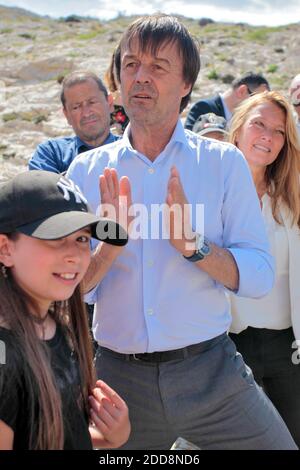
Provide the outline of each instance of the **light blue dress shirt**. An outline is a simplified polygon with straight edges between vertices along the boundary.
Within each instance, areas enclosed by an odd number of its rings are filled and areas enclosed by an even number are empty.
[[[99,177],[105,167],[116,168],[119,176],[127,175],[131,182],[133,203],[142,203],[150,210],[151,204],[165,203],[171,166],[176,164],[189,203],[195,208],[196,204],[204,204],[204,226],[205,236],[220,247],[229,248],[236,261],[239,271],[239,287],[237,295],[256,298],[263,296],[272,288],[274,273],[273,259],[270,252],[259,203],[248,166],[242,154],[233,145],[203,138],[183,128],[179,120],[172,137],[163,151],[153,162],[132,148],[129,138],[130,126],[126,130],[121,140],[78,156],[69,169],[67,175],[81,188],[95,213],[99,207]],[[225,288],[175,250],[167,239],[140,239],[130,240],[100,284],[87,295],[87,301],[96,302],[93,326],[94,335],[99,344],[116,351],[127,353],[137,353],[170,350],[183,347],[210,339],[228,330],[231,319]]]

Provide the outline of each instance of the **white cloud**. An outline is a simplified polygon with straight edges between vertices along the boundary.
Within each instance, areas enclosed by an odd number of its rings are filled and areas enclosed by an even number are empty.
[[[271,26],[275,25],[292,23],[300,20],[300,4],[299,0],[287,0],[283,6],[282,0],[247,0],[242,3],[240,0],[154,0],[128,0],[117,2],[113,2],[105,0],[55,0],[48,2],[41,0],[0,0],[2,5],[13,6],[18,6],[43,15],[47,14],[58,17],[73,14],[92,16],[104,19],[110,19],[121,13],[128,15],[136,14],[140,15],[153,13],[158,10],[167,13],[179,14],[196,18],[209,17],[216,21],[241,22],[247,22],[254,25],[267,25]]]
[[[195,18],[208,17],[216,21],[233,22],[243,22],[255,25],[263,25],[272,26],[292,23],[300,19],[300,4],[292,1],[294,8],[286,8],[282,11],[282,3],[280,0],[280,8],[275,8],[271,6],[271,2],[260,0],[251,0],[243,4],[239,1],[232,0],[227,2],[215,0],[209,4],[204,2],[188,0],[184,1],[158,1],[150,3],[143,1],[128,0],[113,6],[110,1],[101,1],[101,8],[98,8],[94,2],[93,8],[87,10],[87,14],[105,19],[110,19],[116,16],[120,12],[127,15],[139,14],[140,15],[153,13],[159,10],[166,13],[174,13]],[[219,2],[220,6],[211,4]],[[227,5],[230,4],[230,9]]]

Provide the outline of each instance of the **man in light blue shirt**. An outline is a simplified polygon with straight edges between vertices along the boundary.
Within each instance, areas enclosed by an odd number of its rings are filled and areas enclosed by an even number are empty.
[[[61,98],[64,114],[68,122],[73,129],[75,134],[74,136],[56,138],[47,140],[39,145],[29,162],[29,170],[44,170],[59,173],[65,172],[76,156],[93,148],[101,146],[115,141],[119,138],[110,132],[110,111],[112,108],[112,96],[108,94],[107,90],[100,78],[92,72],[74,72],[64,78],[62,85]]]
[[[234,146],[203,138],[183,129],[178,113],[186,106],[200,67],[198,50],[185,27],[175,18],[163,15],[155,15],[137,20],[126,30],[115,54],[117,77],[121,85],[122,99],[130,124],[121,140],[78,157],[67,174],[80,187],[95,212],[100,210],[99,203],[108,204],[120,215],[126,201],[136,224],[131,221],[129,229],[131,238],[125,249],[117,247],[107,249],[104,244],[96,248],[84,284],[88,300],[96,303],[93,326],[94,334],[100,346],[97,351],[96,364],[98,374],[123,396],[128,404],[132,430],[126,449],[168,449],[179,435],[204,449],[292,449],[296,447],[284,423],[271,403],[255,383],[252,375],[226,334],[231,320],[225,292],[227,288],[242,296],[261,297],[272,288],[274,272],[258,201],[248,167],[242,155]],[[180,220],[182,210],[188,203],[191,209]],[[160,206],[165,203],[165,213],[161,215]]]
[[[179,348],[215,337],[228,329],[231,320],[227,299],[221,282],[226,272],[218,272],[215,280],[210,274],[187,260],[165,239],[152,239],[151,234],[155,229],[153,220],[158,205],[165,203],[171,168],[176,165],[188,201],[194,209],[197,204],[204,204],[204,225],[201,218],[197,222],[204,226],[206,239],[220,247],[227,247],[220,254],[220,264],[224,262],[226,270],[226,255],[232,262],[228,269],[238,267],[239,283],[231,286],[240,295],[246,297],[261,297],[271,289],[273,280],[273,264],[260,214],[260,209],[247,164],[239,151],[230,144],[220,144],[210,139],[200,139],[194,134],[183,130],[182,123],[178,121],[170,141],[154,161],[134,149],[130,141],[130,127],[126,129],[122,140],[79,157],[67,173],[82,190],[94,212],[99,211],[99,175],[103,174],[106,167],[117,169],[119,177],[128,176],[132,187],[132,200],[143,204],[147,210],[148,219],[142,225],[146,236],[129,242],[97,289],[88,295],[89,301],[97,301],[96,317],[94,323],[95,337],[103,346],[126,353],[152,352]],[[112,298],[112,292],[121,293],[116,297]],[[118,330],[113,328],[117,317]],[[227,286],[231,287],[229,275]],[[206,259],[198,264],[202,266]]]

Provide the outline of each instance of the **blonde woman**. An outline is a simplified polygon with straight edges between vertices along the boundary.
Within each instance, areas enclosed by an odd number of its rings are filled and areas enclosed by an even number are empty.
[[[276,276],[273,290],[266,297],[259,299],[248,299],[231,295],[232,317],[233,317],[230,335],[247,364],[251,367],[257,382],[261,385],[284,419],[296,443],[300,446],[300,368],[297,351],[297,343],[300,350],[300,211],[299,170],[300,150],[295,124],[290,106],[284,98],[276,92],[266,92],[251,97],[236,110],[232,122],[229,137],[229,141],[237,146],[243,153],[249,165],[257,191],[276,266]]]

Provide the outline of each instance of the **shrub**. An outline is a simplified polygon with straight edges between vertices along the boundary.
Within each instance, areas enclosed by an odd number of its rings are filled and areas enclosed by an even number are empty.
[[[277,71],[278,67],[276,64],[270,64],[268,67],[267,72],[270,73],[275,73]]]
[[[214,69],[212,70],[208,73],[207,78],[210,80],[218,80],[219,76],[216,70]]]

